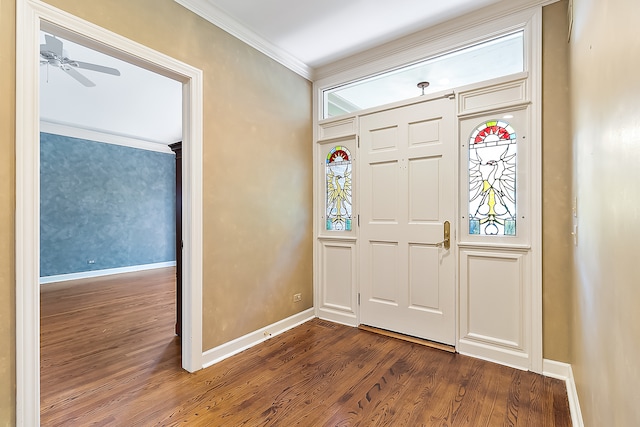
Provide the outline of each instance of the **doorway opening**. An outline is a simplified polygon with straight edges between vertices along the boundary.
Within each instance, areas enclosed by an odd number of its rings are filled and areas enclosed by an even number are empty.
[[[16,144],[16,335],[17,419],[18,425],[38,425],[40,410],[40,370],[39,334],[40,308],[39,293],[40,249],[39,107],[39,29],[52,31],[69,40],[83,42],[88,47],[178,81],[182,84],[183,198],[183,301],[183,314],[182,367],[191,372],[202,368],[202,163],[202,71],[123,37],[39,2],[17,2],[16,139],[21,144]]]
[[[179,366],[180,342],[175,336],[180,289],[176,288],[177,276],[173,266],[176,262],[176,158],[167,145],[182,138],[182,83],[69,41],[54,32],[40,31],[40,208],[41,422],[48,424],[89,399],[108,401],[109,392],[122,384],[122,373],[170,363]]]

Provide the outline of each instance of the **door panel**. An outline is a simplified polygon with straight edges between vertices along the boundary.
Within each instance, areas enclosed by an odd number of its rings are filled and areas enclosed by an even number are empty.
[[[372,153],[373,152],[387,150],[396,148],[395,143],[396,145],[397,140],[398,130],[399,130],[397,126],[392,126],[384,128],[372,129],[370,131],[371,144],[370,147]]]
[[[393,284],[398,273],[399,261],[398,245],[393,242],[371,242],[370,247],[372,263],[372,274],[371,299],[381,303],[397,305],[398,301],[398,288]]]
[[[439,169],[440,157],[434,157],[430,158],[419,158],[409,160],[409,200],[409,221],[413,223],[438,221],[439,215],[439,185],[440,177]],[[431,197],[422,197],[427,194]]]
[[[397,162],[384,162],[382,163],[374,163],[370,165],[370,171],[372,186],[376,189],[372,194],[370,207],[372,220],[378,222],[398,222],[398,200],[397,189],[399,184],[398,167]]]
[[[360,284],[361,296],[360,321],[364,324],[449,344],[455,344],[455,257],[452,249],[447,250],[439,245],[443,238],[444,221],[454,222],[455,178],[454,101],[444,98],[362,116],[360,120],[360,159],[361,171]]]
[[[412,309],[438,310],[440,303],[438,280],[429,281],[428,278],[438,275],[439,267],[439,249],[428,245],[409,244],[409,285],[410,295],[409,304]]]
[[[440,122],[438,118],[433,120],[425,120],[409,124],[409,144],[412,146],[431,143],[433,142],[437,143],[441,140],[439,136]]]

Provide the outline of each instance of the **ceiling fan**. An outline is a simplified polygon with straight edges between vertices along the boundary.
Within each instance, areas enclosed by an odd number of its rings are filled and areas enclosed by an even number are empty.
[[[95,64],[78,61],[68,58],[63,50],[63,42],[55,37],[47,34],[45,34],[46,43],[40,45],[41,65],[48,64],[60,69],[85,86],[90,87],[96,86],[96,84],[76,70],[78,69],[85,69],[104,73],[116,76],[120,76],[119,70],[112,68]]]

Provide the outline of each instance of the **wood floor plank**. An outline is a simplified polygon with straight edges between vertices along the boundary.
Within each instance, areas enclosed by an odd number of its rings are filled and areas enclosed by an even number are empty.
[[[41,292],[41,422],[43,426],[297,426],[305,427],[326,426],[571,426],[567,397],[564,382],[526,372],[317,319],[308,322],[196,373],[188,373],[180,368],[180,342],[174,335],[174,268],[70,282],[44,285]]]

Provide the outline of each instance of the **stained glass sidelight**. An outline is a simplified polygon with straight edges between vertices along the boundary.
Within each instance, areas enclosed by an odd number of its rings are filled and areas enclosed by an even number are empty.
[[[350,231],[352,228],[352,183],[351,178],[352,164],[350,151],[345,146],[335,146],[329,153],[326,158],[326,229],[334,231]]]
[[[485,121],[472,132],[469,142],[469,235],[495,235],[514,236],[516,232],[516,169],[517,141],[515,131],[511,125],[504,121]]]

